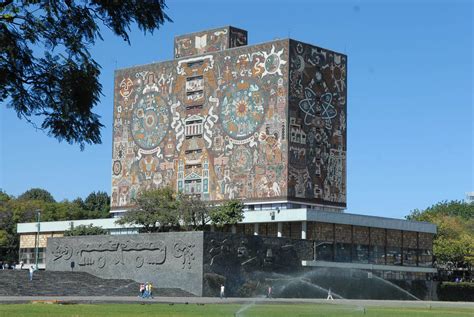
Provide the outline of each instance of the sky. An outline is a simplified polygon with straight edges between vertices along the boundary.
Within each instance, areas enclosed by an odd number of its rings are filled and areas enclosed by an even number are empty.
[[[230,25],[247,30],[249,45],[288,37],[348,55],[347,178],[347,212],[403,219],[413,209],[422,209],[443,200],[462,200],[467,192],[474,191],[473,178],[473,99],[473,1],[407,1],[242,1],[167,1],[167,14],[173,19],[151,35],[131,28],[131,45],[103,29],[104,40],[91,48],[92,55],[102,67],[100,81],[103,86],[103,95],[96,109],[105,127],[102,131],[102,144],[90,146],[81,151],[79,146],[57,141],[17,118],[16,113],[0,104],[0,188],[15,197],[32,187],[45,188],[58,200],[87,196],[91,191],[111,191],[113,83],[115,69],[173,59],[173,40],[175,36],[221,26]]]

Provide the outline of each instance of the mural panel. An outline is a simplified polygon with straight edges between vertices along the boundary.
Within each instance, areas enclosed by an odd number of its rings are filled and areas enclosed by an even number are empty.
[[[347,57],[341,54],[292,40],[290,44],[289,97],[289,164],[288,197],[310,199],[315,202],[346,207],[346,99],[347,95],[346,82]]]
[[[222,51],[229,48],[243,46],[247,45],[247,31],[232,27],[229,26],[205,31],[182,35],[175,38],[174,45],[174,54],[175,58],[181,58],[213,52]]]
[[[287,168],[287,111],[288,41],[276,41],[260,45],[206,54],[173,61],[141,66],[117,71],[115,79],[114,140],[112,175],[112,208],[121,209],[130,206],[139,191],[169,185],[179,191],[198,196],[202,199],[216,201],[233,198],[259,200],[286,196]]]

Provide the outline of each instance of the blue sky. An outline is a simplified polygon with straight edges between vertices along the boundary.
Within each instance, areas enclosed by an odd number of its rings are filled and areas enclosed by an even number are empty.
[[[442,200],[463,199],[467,191],[474,191],[473,180],[473,6],[472,1],[357,1],[168,1],[168,13],[174,21],[153,34],[144,36],[139,30],[131,29],[131,46],[104,29],[104,40],[91,49],[92,54],[102,67],[101,81],[104,95],[96,109],[106,127],[102,131],[103,144],[90,146],[81,152],[78,146],[58,141],[31,127],[3,105],[0,106],[0,188],[15,196],[34,186],[46,189],[58,200],[83,197],[95,189],[110,192],[111,184],[112,118],[113,108],[113,72],[118,68],[172,59],[174,36],[220,26],[231,25],[248,30],[250,45],[275,39],[289,37],[343,53],[348,54],[348,205],[347,212],[402,218],[412,209],[423,208]]]

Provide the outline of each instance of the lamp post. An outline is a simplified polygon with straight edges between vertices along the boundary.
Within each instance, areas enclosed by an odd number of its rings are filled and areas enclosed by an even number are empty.
[[[38,266],[39,250],[40,229],[40,220],[41,210],[37,209],[39,210],[36,210],[37,216],[37,233],[35,241],[35,269],[38,270]]]

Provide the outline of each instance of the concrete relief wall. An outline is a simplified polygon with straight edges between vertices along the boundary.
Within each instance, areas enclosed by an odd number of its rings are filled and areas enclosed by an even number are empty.
[[[121,209],[130,206],[139,191],[167,185],[186,193],[198,195],[203,199],[216,201],[235,198],[252,199],[265,199],[286,196],[287,166],[287,111],[288,41],[276,41],[269,43],[167,62],[136,67],[117,71],[115,75],[114,129],[112,180],[112,209]]]
[[[288,189],[289,197],[313,200],[313,202],[346,207],[346,155],[347,79],[346,75],[347,65],[347,59],[345,55],[334,52],[292,40],[290,44],[289,96],[289,170]]]
[[[281,274],[296,274],[302,271],[301,260],[309,260],[313,258],[313,242],[308,240],[293,240],[286,238],[281,238],[258,236],[248,236],[244,235],[214,232],[204,232],[203,266],[204,272],[203,279],[203,296],[218,296],[221,283],[225,286],[227,296],[237,296],[241,297],[260,296],[265,293],[270,282]]]
[[[77,271],[86,272],[104,278],[113,278],[130,279],[140,282],[152,282],[155,288],[179,288],[199,296],[202,294],[202,264],[203,232],[178,232],[176,233],[167,233],[132,235],[116,236],[111,235],[103,236],[92,236],[53,238],[48,239],[48,243],[46,251],[46,267],[51,271]]]

